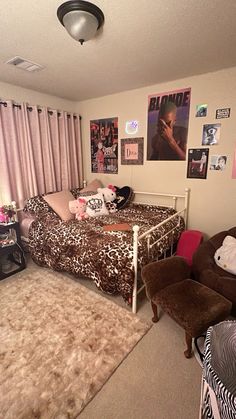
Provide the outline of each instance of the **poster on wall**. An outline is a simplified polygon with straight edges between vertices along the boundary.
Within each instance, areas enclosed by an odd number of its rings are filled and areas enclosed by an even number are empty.
[[[216,112],[216,119],[229,118],[230,116],[230,110],[232,109],[228,108],[223,108],[221,109],[217,109]]]
[[[143,146],[144,138],[142,137],[138,137],[140,138],[136,138],[130,139],[131,138],[121,139],[121,164],[124,165],[143,165]]]
[[[215,124],[209,124],[203,125],[202,144],[203,145],[215,145],[219,144],[220,136],[221,123],[217,123]]]
[[[191,91],[189,87],[184,89],[168,92],[155,94],[148,96],[148,123],[147,146],[147,160],[186,160],[186,150],[188,129]]]
[[[208,161],[209,149],[205,148],[200,148],[202,149],[189,149],[188,152],[188,157],[187,174],[187,178],[191,178],[206,179],[207,175],[207,169]]]
[[[196,108],[196,115],[194,116],[199,117],[206,117],[207,115],[207,106],[209,105],[205,104],[199,104],[201,105],[197,105]]]
[[[115,174],[118,173],[118,117],[113,117],[115,118],[110,118],[94,120],[90,121],[90,131],[91,153],[91,171],[94,173],[111,173]]]
[[[223,155],[212,155],[211,157],[210,166],[210,170],[224,171],[223,170],[225,169],[227,161],[227,156]]]

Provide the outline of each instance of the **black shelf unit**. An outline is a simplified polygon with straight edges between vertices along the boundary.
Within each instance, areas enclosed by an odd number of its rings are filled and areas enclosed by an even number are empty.
[[[8,259],[16,265],[16,268],[8,272],[4,272],[1,268],[1,264],[0,267],[0,280],[4,279],[26,268],[25,258],[20,235],[20,230],[19,223],[17,222],[11,222],[13,223],[4,224],[0,224],[0,234],[7,234],[9,233],[11,229],[15,230],[16,236],[16,242],[12,244],[6,246],[2,246],[0,245],[0,258],[2,257],[1,256],[8,255]]]

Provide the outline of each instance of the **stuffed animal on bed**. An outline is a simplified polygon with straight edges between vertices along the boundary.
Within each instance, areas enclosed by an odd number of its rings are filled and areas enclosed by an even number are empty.
[[[112,185],[108,185],[108,187],[103,188],[99,188],[98,187],[97,192],[102,194],[107,208],[110,213],[113,213],[117,211],[116,204],[112,201],[115,201],[116,197],[116,188]]]
[[[89,216],[86,212],[86,200],[83,198],[79,197],[79,198],[73,201],[69,201],[69,209],[72,214],[75,214],[75,219],[79,220],[83,220],[89,218]]]
[[[235,238],[231,236],[226,236],[223,242],[221,247],[216,250],[214,257],[216,264],[223,269],[228,272],[234,275],[236,275],[236,238]]]

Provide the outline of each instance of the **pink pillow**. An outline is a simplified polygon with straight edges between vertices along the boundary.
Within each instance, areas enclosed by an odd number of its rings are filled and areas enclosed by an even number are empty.
[[[86,187],[80,190],[80,193],[87,192],[97,192],[97,189],[103,187],[103,186],[100,180],[96,179],[93,180],[93,181],[89,183]]]
[[[63,221],[67,221],[73,219],[74,219],[74,215],[69,211],[69,201],[75,200],[73,196],[69,190],[63,190],[63,191],[43,196],[43,198],[49,205],[59,216]]]

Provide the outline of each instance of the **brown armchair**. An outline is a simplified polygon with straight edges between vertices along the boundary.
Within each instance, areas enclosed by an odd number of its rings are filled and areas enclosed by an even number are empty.
[[[209,326],[213,325],[225,319],[229,314],[232,306],[231,302],[226,299],[211,289],[189,278],[190,276],[190,267],[183,258],[176,256],[148,264],[142,270],[142,279],[145,284],[147,297],[150,299],[154,315],[151,321],[158,322],[158,304],[174,320],[185,330],[185,336],[187,345],[187,349],[184,353],[187,358],[191,358],[192,348],[192,339],[203,334]]]
[[[236,226],[227,231],[223,231],[215,235],[208,240],[201,244],[193,256],[193,263],[192,267],[194,276],[195,279],[203,284],[219,293],[232,302],[232,314],[236,317],[236,276],[227,272],[219,267],[214,260],[214,255],[217,249],[221,246],[224,239],[227,235],[232,236],[236,238]]]

